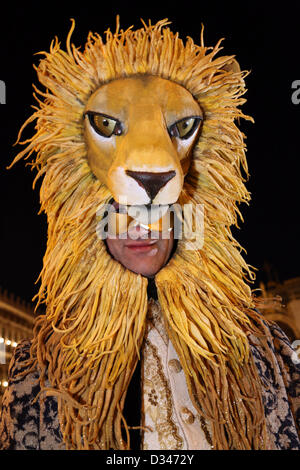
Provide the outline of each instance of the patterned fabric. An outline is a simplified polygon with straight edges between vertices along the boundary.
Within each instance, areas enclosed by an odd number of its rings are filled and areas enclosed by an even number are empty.
[[[143,403],[142,410],[142,423],[146,428],[143,434],[142,449],[209,449],[211,444],[209,430],[205,422],[201,422],[188,396],[183,374],[176,352],[167,337],[159,313],[159,305],[154,303],[149,313],[147,333],[144,344],[143,353],[142,376]],[[29,358],[30,341],[24,341],[17,346],[9,368],[9,383],[3,398],[0,426],[0,450],[61,450],[65,448],[59,426],[57,403],[55,397],[45,397],[43,401],[38,395],[40,390],[37,371],[29,373],[23,378],[18,374],[25,369],[21,362]],[[270,325],[273,340],[268,344],[273,354],[272,363],[265,359],[261,345],[256,338],[251,338],[251,350],[263,384],[263,399],[272,448],[280,450],[300,450],[300,442],[297,430],[300,426],[300,366],[292,361],[294,352],[286,336],[277,325]]]
[[[65,448],[59,426],[57,402],[53,397],[47,397],[43,400],[39,399],[38,395],[40,391],[38,371],[27,374],[25,378],[18,376],[25,369],[21,362],[28,360],[29,356],[30,341],[22,341],[16,348],[14,355],[10,363],[9,370],[9,384],[4,394],[2,402],[2,409],[0,427],[0,450],[61,450]]]
[[[300,423],[300,365],[293,362],[292,358],[294,352],[286,335],[275,323],[270,327],[273,339],[273,342],[267,342],[274,355],[273,365],[264,357],[258,342],[255,338],[251,338],[252,342],[256,343],[251,346],[253,356],[263,384],[262,390],[264,407],[268,425],[269,434],[273,442],[274,449],[279,449],[300,450],[300,441],[299,437]]]
[[[146,450],[161,450],[165,449],[180,450],[209,450],[211,447],[204,434],[200,417],[196,411],[190,399],[183,371],[174,348],[167,335],[163,322],[158,302],[150,301],[149,305],[147,329],[145,336],[142,354],[142,420],[143,432],[141,449]]]
[[[142,445],[143,449],[158,449],[208,450],[213,448],[211,438],[211,431],[208,423],[201,419],[190,399],[180,362],[172,343],[168,339],[160,313],[159,305],[157,301],[148,312],[148,325],[145,340],[142,369],[143,373],[143,419],[142,423],[145,428]],[[272,450],[289,449],[300,450],[300,443],[297,428],[300,429],[300,367],[292,362],[293,351],[287,337],[275,323],[270,329],[273,340],[268,345],[273,354],[272,363],[268,361],[264,355],[262,346],[257,338],[250,336],[251,350],[263,384],[262,392],[270,444]]]

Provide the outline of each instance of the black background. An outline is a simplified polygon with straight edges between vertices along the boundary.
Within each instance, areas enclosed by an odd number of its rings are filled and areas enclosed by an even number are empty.
[[[190,36],[199,43],[202,22],[205,27],[204,36],[206,45],[213,46],[223,36],[223,54],[228,55],[235,54],[243,70],[252,70],[247,79],[247,103],[243,108],[244,113],[254,116],[255,123],[242,123],[242,130],[247,134],[248,160],[251,177],[247,185],[253,197],[250,206],[242,205],[241,209],[245,220],[240,230],[234,230],[235,236],[247,251],[246,258],[247,262],[258,269],[256,288],[260,280],[268,279],[264,266],[267,262],[281,281],[300,275],[299,250],[298,245],[300,232],[299,209],[299,138],[300,106],[292,103],[292,82],[300,79],[300,33],[299,29],[300,9],[295,2],[281,2],[281,7],[261,2],[216,3],[207,1],[138,3],[112,1],[102,2],[74,2],[6,3],[1,8],[0,49],[0,79],[6,83],[6,105],[0,105],[0,193],[1,201],[0,234],[0,286],[28,301],[38,291],[35,283],[42,266],[42,260],[46,245],[46,221],[44,215],[37,215],[39,208],[39,186],[32,192],[33,173],[21,161],[8,172],[6,168],[21,147],[13,147],[20,126],[31,113],[31,105],[35,104],[32,94],[32,83],[38,84],[32,64],[38,64],[39,56],[33,56],[36,52],[49,50],[51,40],[57,35],[63,46],[71,24],[70,18],[75,18],[76,26],[72,39],[76,46],[84,45],[89,30],[102,34],[108,27],[115,31],[116,15],[120,13],[121,27],[125,29],[133,24],[136,28],[141,26],[140,18],[156,23],[159,19],[168,18],[172,23],[172,29],[179,32],[181,37]],[[24,136],[31,136],[32,130]]]

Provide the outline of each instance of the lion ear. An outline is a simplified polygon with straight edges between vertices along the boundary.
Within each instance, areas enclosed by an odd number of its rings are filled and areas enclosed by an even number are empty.
[[[222,68],[224,70],[228,72],[238,73],[241,72],[241,69],[239,64],[236,59],[232,59],[232,60],[226,63]]]

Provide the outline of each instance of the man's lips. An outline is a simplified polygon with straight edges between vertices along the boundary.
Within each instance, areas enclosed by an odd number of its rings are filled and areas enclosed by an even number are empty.
[[[156,240],[145,240],[141,239],[139,240],[135,240],[126,244],[125,247],[131,250],[131,251],[140,252],[147,252],[153,249],[153,245],[158,241]]]

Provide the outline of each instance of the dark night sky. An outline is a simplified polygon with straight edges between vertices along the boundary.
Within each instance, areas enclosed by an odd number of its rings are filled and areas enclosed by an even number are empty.
[[[256,124],[242,123],[242,130],[247,134],[248,160],[251,177],[248,187],[252,194],[252,201],[249,208],[244,204],[241,208],[245,221],[239,230],[234,232],[238,240],[247,250],[246,261],[259,269],[258,280],[266,278],[263,269],[265,260],[275,267],[281,280],[300,275],[300,264],[298,243],[300,236],[299,203],[299,140],[300,106],[292,103],[292,82],[300,79],[299,49],[300,45],[299,17],[300,9],[296,4],[284,2],[281,10],[261,5],[264,2],[250,3],[236,2],[236,7],[225,1],[221,7],[215,2],[145,2],[139,7],[129,7],[135,3],[114,1],[109,3],[99,2],[82,2],[82,6],[59,2],[37,3],[23,2],[21,7],[12,2],[1,15],[0,44],[0,79],[6,83],[6,105],[0,105],[0,138],[1,152],[0,175],[1,213],[0,247],[1,253],[0,286],[29,301],[36,292],[35,282],[42,266],[42,259],[46,244],[46,227],[44,215],[37,215],[39,203],[38,188],[32,192],[33,173],[21,162],[8,172],[6,167],[20,148],[13,147],[19,127],[31,113],[30,105],[34,104],[31,83],[38,83],[32,65],[40,59],[33,53],[49,49],[51,40],[57,35],[64,45],[70,25],[70,17],[76,18],[76,27],[72,40],[77,46],[84,43],[89,30],[102,34],[108,26],[114,31],[116,14],[120,14],[123,30],[133,24],[140,27],[140,18],[154,22],[167,17],[172,21],[172,29],[179,32],[182,37],[189,35],[198,43],[202,22],[205,26],[205,43],[210,46],[215,44],[219,38],[225,37],[223,54],[235,54],[243,69],[252,70],[251,75],[247,77],[248,101],[243,110],[254,117]]]

